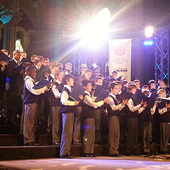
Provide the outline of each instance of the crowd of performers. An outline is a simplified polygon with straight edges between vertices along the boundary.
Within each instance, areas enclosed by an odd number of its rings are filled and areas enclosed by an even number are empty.
[[[118,81],[116,71],[112,71],[112,75],[105,77],[101,74],[99,65],[91,70],[84,64],[81,65],[79,71],[76,75],[72,75],[72,63],[67,63],[64,65],[53,61],[49,62],[49,59],[38,55],[32,55],[29,60],[25,52],[13,51],[13,59],[9,59],[2,55],[8,55],[8,50],[1,50],[0,73],[0,115],[6,117],[5,124],[16,124],[19,117],[20,119],[20,128],[23,133],[25,146],[37,145],[36,140],[36,129],[39,118],[44,118],[47,123],[47,131],[52,133],[52,145],[60,145],[60,156],[63,158],[72,158],[70,151],[72,143],[76,145],[82,145],[83,149],[82,153],[87,157],[94,157],[94,144],[108,144],[108,155],[116,157],[120,156],[119,151],[119,145],[123,143],[125,147],[124,154],[126,155],[145,154],[150,155],[150,143],[160,143],[159,153],[166,154],[168,151],[170,112],[170,106],[167,93],[169,88],[162,82],[158,82],[160,86],[157,88],[155,80],[150,80],[147,85],[140,86],[140,80],[129,81],[127,78]],[[74,98],[72,93],[74,89],[74,93],[79,97]],[[139,151],[139,143],[141,147]]]

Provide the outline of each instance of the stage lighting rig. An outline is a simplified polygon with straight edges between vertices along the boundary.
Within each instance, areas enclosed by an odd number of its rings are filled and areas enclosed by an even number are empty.
[[[101,10],[100,10],[94,18],[93,18],[87,23],[83,25],[81,30],[79,34],[79,38],[81,39],[81,43],[83,46],[87,46],[92,49],[94,49],[94,50],[99,48],[105,40],[107,40],[109,33],[110,14],[110,13],[108,9],[109,8],[105,8]]]
[[[149,26],[145,28],[145,36],[148,37],[152,37],[154,33],[154,28],[151,26]]]

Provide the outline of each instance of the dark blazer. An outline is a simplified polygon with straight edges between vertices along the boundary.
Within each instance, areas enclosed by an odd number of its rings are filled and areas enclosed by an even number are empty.
[[[23,78],[20,74],[21,73],[14,68],[18,65],[17,64],[14,59],[12,59],[7,62],[8,64],[6,65],[5,72],[7,77],[7,81],[9,86],[8,90],[9,90],[11,95],[21,96],[20,95],[22,94],[22,90]]]

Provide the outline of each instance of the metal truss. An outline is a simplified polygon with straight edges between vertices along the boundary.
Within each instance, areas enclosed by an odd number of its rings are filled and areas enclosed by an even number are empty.
[[[169,85],[169,31],[167,30],[160,30],[156,32],[155,39],[155,77],[156,83],[159,79],[161,80],[165,82],[165,83]]]
[[[83,53],[81,49],[78,49],[77,54],[74,58],[73,62],[74,74],[79,73],[80,69],[79,71],[81,65],[83,64],[87,64],[87,59],[85,55]]]

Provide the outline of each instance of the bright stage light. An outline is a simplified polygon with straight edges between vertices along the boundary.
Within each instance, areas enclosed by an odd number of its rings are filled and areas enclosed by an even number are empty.
[[[146,40],[148,41],[144,41],[144,45],[146,46],[150,46],[153,45],[154,42],[151,40]]]
[[[102,44],[107,38],[109,31],[108,24],[109,26],[110,18],[110,13],[108,9],[106,8],[104,8],[97,14],[95,18],[91,19],[91,21],[85,25],[83,27],[79,35],[79,36],[81,39],[82,46],[83,45],[85,45],[92,49],[96,49],[100,47]]]
[[[154,28],[150,26],[148,26],[147,28],[146,26],[145,32],[145,36],[148,37],[152,37],[154,33]]]

